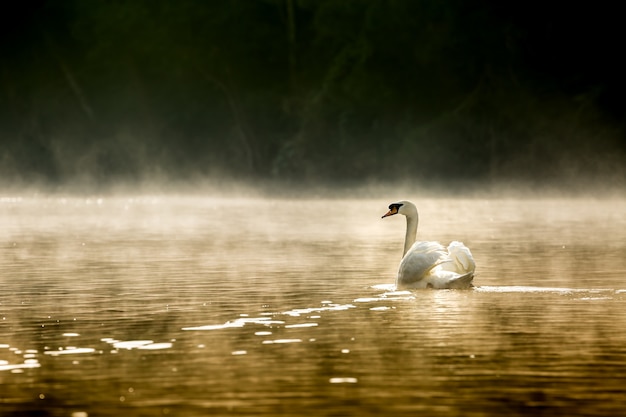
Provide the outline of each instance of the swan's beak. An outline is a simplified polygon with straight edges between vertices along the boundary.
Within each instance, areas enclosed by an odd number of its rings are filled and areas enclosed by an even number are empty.
[[[382,218],[383,218],[394,215],[398,213],[398,208],[394,206],[392,206],[388,212],[381,217]]]

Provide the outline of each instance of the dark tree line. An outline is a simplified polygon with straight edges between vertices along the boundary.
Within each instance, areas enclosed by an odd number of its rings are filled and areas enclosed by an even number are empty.
[[[579,176],[622,179],[626,160],[623,45],[623,26],[615,5],[587,5],[448,0],[233,0],[229,1],[165,0],[104,1],[58,0],[25,2],[3,12],[0,71],[0,175],[6,180],[63,182],[82,177],[99,183],[154,178],[183,179],[225,174],[241,178],[348,179],[416,178],[496,180],[502,178],[540,179]]]

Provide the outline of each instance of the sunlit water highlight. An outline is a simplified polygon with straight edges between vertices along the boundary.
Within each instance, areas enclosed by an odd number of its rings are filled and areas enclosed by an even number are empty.
[[[554,199],[550,200],[414,199],[420,211],[420,238],[444,241],[463,240],[472,250],[478,264],[474,290],[396,291],[393,282],[402,247],[404,224],[401,219],[379,219],[390,200],[298,200],[195,198],[190,197],[68,198],[38,196],[0,199],[0,245],[0,415],[4,416],[299,415],[426,415],[430,416],[545,415],[620,415],[626,413],[624,398],[626,382],[626,203],[622,200]]]

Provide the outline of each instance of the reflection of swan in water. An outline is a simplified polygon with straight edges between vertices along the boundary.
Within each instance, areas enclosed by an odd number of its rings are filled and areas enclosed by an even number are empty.
[[[474,277],[475,263],[470,250],[462,242],[454,241],[446,248],[438,242],[430,241],[415,242],[418,223],[418,214],[415,205],[407,200],[389,205],[389,210],[382,218],[398,214],[406,215],[407,223],[404,250],[404,255],[400,263],[396,283],[396,288],[436,288],[441,289],[450,288],[455,289],[470,288]]]

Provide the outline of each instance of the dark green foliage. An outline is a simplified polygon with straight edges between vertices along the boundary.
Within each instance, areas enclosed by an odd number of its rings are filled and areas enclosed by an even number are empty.
[[[36,1],[21,5],[3,18],[0,71],[0,173],[6,181],[16,178],[61,183],[81,177],[100,184],[129,179],[141,181],[152,177],[182,179],[221,173],[243,178],[272,177],[336,179],[430,178],[443,179],[555,178],[581,174],[616,177],[624,174],[624,65],[621,58],[622,29],[615,10],[596,10],[482,1],[355,0],[107,1]]]

